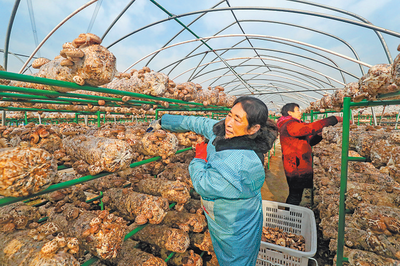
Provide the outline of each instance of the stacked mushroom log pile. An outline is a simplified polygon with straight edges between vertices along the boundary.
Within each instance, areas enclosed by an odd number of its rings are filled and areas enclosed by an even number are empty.
[[[174,180],[174,182],[149,176],[149,179],[137,177],[140,181],[131,182],[134,188],[112,188],[105,190],[102,202],[105,208],[116,215],[120,216],[129,221],[133,221],[128,231],[134,230],[140,225],[146,224],[141,230],[133,235],[132,238],[140,242],[136,247],[146,251],[150,251],[153,255],[163,258],[173,252],[178,252],[175,258],[170,262],[173,265],[182,265],[180,263],[185,262],[183,265],[202,265],[202,260],[199,255],[189,250],[191,240],[188,233],[193,231],[198,239],[201,234],[204,241],[197,240],[192,242],[199,244],[199,247],[192,245],[192,249],[197,249],[213,252],[210,238],[208,233],[208,242],[206,239],[203,232],[207,227],[205,216],[202,214],[199,200],[190,199],[190,195],[186,184]],[[179,154],[171,157],[171,162],[187,162],[193,158],[194,153],[190,153],[191,158],[188,159],[188,154],[183,155]],[[186,203],[181,212],[169,210],[168,205],[173,202]],[[133,180],[131,176],[122,174],[119,171],[111,180],[119,180],[119,186],[125,182],[127,178]],[[146,172],[145,168],[135,167],[141,169],[135,175],[143,175]],[[101,177],[102,181],[96,184],[103,184],[102,187],[106,187],[105,177]],[[137,258],[132,258],[129,255],[129,260],[125,257],[125,261],[136,261]],[[139,250],[132,250],[137,254]],[[87,187],[94,188],[91,184]],[[145,258],[150,255],[144,254]]]
[[[397,165],[398,150],[397,132],[369,127],[352,127],[350,133],[349,150],[349,157],[365,157],[373,162],[349,162],[347,181],[346,207],[353,212],[346,214],[345,237],[345,256],[351,256],[352,264],[370,263],[370,265],[387,265],[381,262],[400,263],[399,229],[400,223],[400,185],[395,174],[390,175],[390,168]],[[337,126],[323,129],[323,141],[313,149],[314,159],[314,184],[316,188],[315,201],[320,220],[319,227],[325,241],[329,242],[330,252],[326,251],[332,258],[337,249],[339,201],[341,166],[340,160],[332,161],[331,158],[341,158],[341,127]]]
[[[58,258],[63,254],[74,254],[70,257],[83,262],[83,251],[88,250],[94,256],[101,258],[105,264],[114,263],[118,265],[131,264],[136,261],[151,261],[157,265],[165,265],[161,259],[171,255],[171,252],[178,252],[171,261],[171,265],[203,265],[202,258],[198,255],[203,251],[207,251],[210,255],[206,255],[207,265],[217,265],[210,238],[206,230],[207,226],[205,217],[202,212],[200,200],[191,198],[189,191],[190,184],[181,182],[188,173],[184,171],[177,171],[177,167],[186,168],[194,156],[193,150],[168,157],[171,165],[176,164],[168,176],[175,174],[181,176],[174,179],[168,180],[161,178],[154,178],[154,174],[160,175],[165,167],[165,162],[161,161],[149,163],[136,168],[137,172],[120,171],[83,184],[50,193],[41,197],[49,202],[38,209],[41,217],[48,216],[48,223],[42,225],[32,222],[40,217],[36,216],[21,220],[31,222],[29,236],[36,241],[47,241],[36,245],[41,246],[47,242],[53,251],[49,252]],[[122,256],[125,244],[121,241],[128,231],[124,228],[126,223],[132,223],[130,230],[141,224],[150,223],[132,237],[139,241],[136,245],[129,241],[126,250],[138,256]],[[105,191],[102,201],[106,210],[94,212],[88,210],[99,209],[97,205],[82,202],[99,194],[99,191]],[[64,173],[59,172],[55,179],[60,182],[72,179],[79,175],[69,170]],[[24,228],[13,223],[21,218],[11,215],[5,222],[5,228]],[[76,239],[67,247],[73,247],[72,251],[63,244],[68,237]],[[174,202],[178,203],[178,211],[169,209],[168,205]],[[78,134],[73,138],[92,138],[87,135],[83,135]],[[62,240],[56,240],[51,234],[62,233],[58,238]],[[19,251],[25,255],[27,251],[23,245]],[[132,188],[123,188],[123,185],[131,184]],[[64,140],[70,140],[72,136],[64,136]],[[115,139],[96,137],[105,140],[121,140]],[[79,148],[74,151],[75,155],[80,153]],[[6,232],[7,236],[12,233],[12,229]],[[5,211],[11,213],[10,209],[3,207]],[[30,256],[26,259],[33,261]],[[194,239],[189,236],[189,231]],[[96,222],[99,217],[100,223]]]
[[[66,236],[71,236],[76,237],[79,243],[79,249],[88,251],[93,255],[105,260],[116,258],[121,249],[125,234],[126,234],[126,221],[120,217],[117,216],[106,211],[87,211],[70,204],[65,204],[60,207],[57,206],[46,209],[46,213],[49,221],[57,227],[59,232],[61,232]]]
[[[327,94],[318,101],[310,103],[310,106],[306,109],[306,113],[312,110],[323,112],[327,109],[341,110],[343,106],[343,97],[351,97],[353,102],[359,102],[364,99],[369,100],[376,100],[377,95],[400,91],[400,54],[397,56],[392,64],[378,64],[371,67],[367,73],[356,82],[348,83],[343,89],[339,89],[330,95]],[[400,44],[396,50],[400,51]],[[399,98],[395,96],[391,99]]]
[[[26,229],[29,223],[30,228],[33,228],[31,223],[35,222],[40,218],[40,214],[37,208],[31,207],[19,202],[20,203],[16,203],[0,208],[0,223],[1,227],[0,232],[12,232],[18,229],[19,230]]]
[[[0,233],[0,261],[2,265],[23,265],[38,266],[42,265],[57,266],[64,265],[79,266],[80,264],[75,257],[77,252],[76,244],[77,239],[75,238],[56,237],[49,241],[49,239],[34,240],[29,234],[29,230],[25,230],[21,231],[16,231],[8,234]]]
[[[54,238],[53,234],[57,233],[59,229],[55,224],[51,223],[42,224],[36,223],[41,216],[38,209],[19,202],[0,208],[0,259],[1,265],[21,265],[27,262],[31,265],[79,265],[77,259],[79,250],[75,248],[71,244],[76,242],[77,239],[69,238],[62,238],[58,237]]]

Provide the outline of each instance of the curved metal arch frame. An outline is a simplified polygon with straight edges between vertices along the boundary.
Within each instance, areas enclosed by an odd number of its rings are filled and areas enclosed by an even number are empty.
[[[295,56],[297,56],[322,64],[331,68],[333,68],[343,73],[343,72],[354,78],[359,78],[351,73],[339,67],[338,66],[334,61],[328,58],[327,59],[332,62],[335,66],[330,65],[322,61],[315,59],[306,56],[293,53],[280,50],[264,48],[261,48],[257,47],[256,49],[264,51],[269,51],[283,53]],[[162,69],[160,69],[160,71],[178,62],[180,63],[181,62],[192,57],[207,53],[208,52],[202,52],[200,53],[191,55],[191,56],[185,58],[178,61],[173,62]],[[230,48],[225,48],[215,49],[216,51],[223,50],[248,49],[252,49],[254,48],[246,47],[232,47]],[[188,81],[192,81],[201,76],[202,75],[196,75],[194,78],[193,76],[194,71],[191,76],[188,80]],[[343,82],[346,83],[346,79],[345,79],[342,74],[343,80]],[[216,59],[215,58],[209,61],[212,62]],[[214,83],[219,79],[217,79],[212,82]],[[202,70],[206,68],[204,66]],[[266,55],[261,55],[264,56],[268,56]],[[280,58],[282,57],[278,57],[276,58]],[[198,68],[194,69],[195,70]]]
[[[245,73],[239,73],[242,75],[257,75],[256,77],[261,76],[270,76],[275,77],[282,78],[297,82],[301,84],[306,85],[305,83],[294,79],[282,76],[269,73],[257,73],[247,72]],[[250,79],[247,80],[264,80],[269,81],[269,79],[255,79],[255,77],[254,77]],[[312,87],[316,89],[320,89],[321,88],[312,85],[308,85],[308,86]],[[209,78],[211,79],[205,80],[202,82],[208,82],[206,81],[216,78],[214,77]],[[227,83],[223,84],[220,85],[224,87],[225,87]],[[302,87],[302,86],[294,84],[295,86],[299,86]],[[232,76],[229,74],[225,75],[228,76]],[[228,83],[234,82],[236,81],[231,81]],[[225,93],[229,93],[228,91]],[[281,82],[280,80],[279,82]]]
[[[264,79],[249,79],[249,81],[264,81],[269,82],[272,84],[271,82],[275,82],[278,84],[287,84],[299,87],[305,89],[305,92],[307,92],[307,87],[302,86],[291,82],[281,81],[283,80]],[[235,88],[231,90],[227,90],[230,86],[234,86],[237,81],[233,82],[229,83],[231,84],[225,86],[226,91],[227,89],[226,93],[230,93],[238,91],[242,89],[243,88]],[[318,94],[322,96],[323,94],[316,92]],[[325,90],[324,92],[326,93]]]
[[[245,33],[245,32],[237,18],[235,13],[232,9],[231,12],[236,22],[235,24],[237,24],[242,32],[244,35]],[[248,37],[245,37],[245,38],[251,47],[254,48],[253,44],[251,42]],[[255,49],[253,49],[255,53],[259,58],[261,56],[259,55],[257,50]],[[264,65],[264,66],[268,68],[267,64],[263,61],[265,60],[260,59],[261,61]],[[230,5],[228,0],[226,0],[227,5],[230,7],[232,6]]]
[[[182,29],[165,44],[161,47],[164,47],[168,45],[173,40],[183,32],[186,30],[184,29]],[[188,27],[192,25],[194,23],[199,19],[205,15],[207,14],[205,13],[203,13],[193,20],[187,25]],[[146,64],[147,67],[151,61],[159,54],[157,52],[156,54],[152,56]],[[213,8],[214,8],[221,4],[225,2],[227,0],[223,0],[221,1],[212,7]]]
[[[317,71],[311,68],[306,67],[299,64],[290,62],[287,60],[282,60],[274,58],[268,57],[269,58],[264,58],[262,59],[267,59],[273,61],[281,62],[296,66],[302,68],[306,69],[319,75],[323,76],[344,86],[345,84],[331,77]],[[256,59],[258,58],[250,57],[236,57],[238,58],[234,58],[224,59],[227,61],[243,59],[249,59],[247,58]],[[221,63],[217,61],[213,61],[215,62],[211,62],[203,64],[203,65],[208,64]],[[185,71],[178,75],[180,76],[189,71],[193,69],[189,69],[186,71]],[[171,79],[175,80],[178,76],[175,77]]]
[[[296,27],[319,33],[333,38],[338,40],[347,46],[353,54],[357,60],[361,60],[360,59],[357,53],[353,47],[344,40],[340,38],[337,36],[324,32],[307,27],[302,26],[294,24],[282,22],[263,20],[240,20],[240,22],[258,22],[275,23],[290,26]],[[220,33],[224,31],[232,26],[236,24],[237,23],[231,23],[231,24],[225,27],[219,31],[215,34],[212,36],[215,36]],[[184,58],[188,57],[192,52],[193,52],[202,46],[200,45],[197,47]],[[360,65],[360,70],[363,76],[365,74],[364,70]],[[240,43],[244,41],[243,39],[242,41],[237,44],[239,44]],[[246,37],[246,40],[248,40],[248,37]],[[237,45],[236,43],[236,45],[231,46],[233,47]],[[343,79],[345,81],[344,76]],[[259,57],[258,53],[257,54]]]
[[[218,57],[225,66],[235,75],[237,79],[241,81],[244,87],[245,87],[250,91],[251,87],[242,77],[238,75],[232,67],[221,56],[210,46],[201,38],[176,17],[162,6],[154,0],[149,0],[158,7],[170,17],[172,18],[188,31],[191,34],[195,37],[205,46]]]
[[[330,60],[329,58],[324,56],[319,53],[312,51],[303,47],[298,46],[293,44],[279,41],[275,40],[262,39],[261,37],[261,40],[275,42],[290,46],[307,51],[308,52],[318,55],[329,60]],[[235,46],[239,44],[245,40],[243,40],[234,45]],[[200,70],[202,71],[207,67],[204,67]],[[354,76],[357,78],[359,77]]]
[[[358,79],[359,77],[339,67],[338,66],[334,61],[327,57],[318,53],[311,51],[309,51],[319,55],[324,58],[332,62],[335,66],[332,66],[324,62],[305,56],[286,51],[273,49],[263,48],[257,47],[256,49],[260,50],[267,51],[282,53],[288,54],[290,55],[302,57],[308,59],[325,65],[329,67],[334,68],[338,70],[342,73],[344,72],[348,75]],[[158,71],[160,72],[171,66],[175,64],[178,64],[182,62],[187,59],[204,54],[208,54],[208,51],[204,51],[199,53],[191,55],[177,61],[171,63],[163,68],[162,68]],[[216,51],[225,50],[229,50],[244,49],[242,50],[251,49],[251,50],[254,48],[246,47],[232,47],[228,48],[223,48],[215,49]],[[194,71],[188,81],[191,81],[200,76],[202,76],[197,74],[193,77]],[[347,83],[345,79],[342,74],[343,82]],[[211,62],[217,58],[215,58],[209,61],[212,61]],[[308,51],[310,50],[304,49]],[[244,40],[240,41],[243,42]]]
[[[280,11],[293,12],[304,14],[313,15],[324,17],[341,21],[357,25],[362,26],[367,28],[371,28],[379,31],[380,30],[379,28],[381,27],[377,27],[373,25],[364,25],[362,22],[360,25],[360,23],[349,20],[343,18],[339,18],[335,16],[333,16],[322,14],[313,13],[309,12],[305,12],[300,10],[284,9],[269,9],[272,10],[276,11],[278,10]],[[388,34],[396,35],[398,33],[392,32]],[[177,16],[173,16],[172,18],[174,19],[177,17],[183,16],[181,15]],[[230,10],[238,9],[242,9],[240,8],[231,8]],[[221,8],[218,9],[222,10],[226,10],[226,8],[221,9]],[[201,13],[201,11],[198,11],[194,13]],[[192,11],[191,14],[194,14]],[[215,9],[212,10],[215,11]],[[386,33],[388,33],[387,30]]]
[[[376,30],[377,29],[376,26],[374,26],[371,24],[373,27],[367,27],[367,28],[371,28],[374,29],[374,30],[376,33],[379,33],[379,30]],[[233,10],[235,10],[235,9],[241,9],[238,7],[237,8],[234,7],[229,9],[229,10],[231,10],[231,12],[233,12]],[[288,10],[283,10],[287,12],[295,12],[295,11],[292,10],[290,9],[290,11],[289,11],[289,9]],[[321,14],[324,15],[324,16],[321,17],[328,16],[328,15]],[[388,33],[387,30],[386,33],[391,34],[391,33]],[[220,7],[221,11],[223,10]],[[301,2],[301,1],[297,1],[297,2]],[[277,10],[273,10],[273,11],[277,11]],[[278,11],[282,11],[282,10],[278,10]],[[197,11],[197,12],[201,12],[201,11]],[[299,13],[303,13],[303,12],[299,12]],[[96,0],[92,1],[95,2]],[[227,9],[227,8],[224,8],[224,9]],[[306,12],[306,14],[309,12]],[[394,35],[395,36],[398,37],[398,36]],[[28,63],[30,59],[28,60]],[[174,16],[175,18],[176,16]],[[340,19],[342,21],[342,19]],[[253,8],[250,8],[253,9]],[[246,38],[248,38],[246,37]],[[293,0],[292,0],[293,1]],[[305,2],[305,1],[304,1]],[[247,8],[246,8],[247,9]],[[296,12],[297,13],[297,12]],[[354,23],[353,23],[354,24]],[[357,24],[356,24],[357,25]],[[375,28],[375,29],[374,28]],[[392,34],[393,35],[393,34]],[[37,52],[37,51],[36,51]],[[8,54],[8,53],[7,53]],[[22,69],[21,69],[22,70]]]
[[[162,48],[159,49],[141,58],[135,62],[125,70],[123,72],[127,71],[138,63],[157,52],[168,49],[175,46],[182,45],[187,43],[199,41],[207,39],[223,38],[228,37],[242,37],[247,36],[263,38],[267,38],[286,41],[295,43],[310,47],[319,50],[323,51],[328,53],[342,58],[355,63],[363,65],[369,68],[372,66],[366,63],[349,57],[331,50],[310,44],[294,40],[286,38],[265,35],[253,34],[230,34],[228,35],[221,35],[215,36],[203,37],[200,39],[194,39],[181,42]]]
[[[269,65],[270,68],[276,69],[280,69],[289,71],[290,72],[286,72],[275,70],[272,71],[275,73],[281,73],[285,75],[291,76],[314,85],[315,86],[312,82],[309,81],[312,80],[313,82],[317,83],[319,84],[317,85],[322,87],[322,83],[324,83],[327,85],[332,85],[328,83],[317,78],[318,77],[311,76],[301,72],[290,70],[292,69],[284,68],[279,66],[273,65]],[[251,71],[255,71],[255,70],[260,68],[260,66],[257,66]],[[308,77],[310,80],[305,80],[307,79],[302,78],[302,76]],[[296,73],[297,74],[301,77],[293,75],[292,73]],[[262,73],[267,73],[271,71],[266,71]],[[249,66],[254,66],[256,65],[246,65]]]
[[[120,13],[114,20],[106,30],[101,38],[103,41],[104,39],[108,33],[117,22],[122,16],[136,0],[131,0],[128,4]]]
[[[9,45],[12,27],[14,22],[15,16],[19,6],[20,2],[20,0],[15,0],[12,12],[10,18],[7,28],[6,36],[5,40],[4,57],[4,67],[7,71],[8,59],[8,55]]]
[[[257,84],[261,86],[261,87],[265,87],[280,88],[289,91],[294,91],[284,83],[283,84],[279,84],[277,85],[270,82],[270,85],[262,83],[250,83],[253,84]],[[313,96],[308,95],[301,93],[298,94],[302,96],[303,97],[310,97],[315,99],[319,99]],[[234,91],[237,92],[245,89],[243,88],[234,89],[236,90]],[[235,84],[231,84],[227,86],[224,88],[228,88],[232,86],[235,86]],[[308,92],[308,90],[305,90],[301,92]],[[253,93],[251,93],[249,94],[253,95]]]
[[[319,99],[308,95],[303,95],[299,94],[303,97],[305,97],[305,100],[301,100],[298,98],[293,97],[288,95],[284,95],[283,97],[287,97],[295,99],[304,103],[310,103],[310,100],[307,99],[310,98]],[[273,85],[272,86],[270,85],[269,87],[272,87],[285,90],[291,90],[285,88]],[[259,87],[266,87],[269,85],[262,84],[261,83]],[[253,87],[258,87],[253,85],[258,84],[259,83],[257,83],[251,83]],[[254,95],[250,93],[251,94],[239,94],[242,95]],[[273,95],[271,96],[282,97],[279,95]]]
[[[73,12],[59,23],[42,41],[35,49],[27,60],[23,66],[20,70],[19,73],[21,73],[23,72],[25,68],[33,57],[41,47],[54,32],[59,28],[72,17],[87,7],[94,3],[98,1],[99,0],[91,0]]]
[[[295,71],[290,69],[275,65],[269,65],[268,64],[269,68],[273,68],[285,70],[289,71],[289,73],[286,72],[283,72],[274,70],[274,72],[282,73],[291,76],[293,76],[306,82],[309,82],[311,85],[311,82],[305,79],[295,76],[291,74],[290,73],[294,73],[299,74],[299,75],[308,77],[309,79],[314,81],[318,83],[323,83],[327,85],[332,85],[330,84],[317,78],[318,77],[311,76],[301,72]],[[260,65],[254,65],[251,64],[247,65],[237,65],[236,68],[240,67],[244,67],[253,66],[255,67],[252,71],[260,68],[264,66]],[[211,73],[219,70],[223,70],[223,68],[217,68],[213,70],[208,72],[203,73],[203,75]],[[266,71],[263,73],[267,73],[271,71]],[[220,85],[223,86],[223,83]],[[199,83],[202,84],[203,82]],[[320,84],[319,84],[320,86],[322,85]]]
[[[284,103],[286,101],[282,98],[285,97],[291,98],[309,105],[311,101],[310,98],[317,100],[318,98],[312,96],[306,95],[301,95],[301,93],[297,93],[300,95],[296,96],[298,97],[285,94],[283,95],[279,93],[279,91],[274,94],[268,95],[258,95],[259,98],[265,98],[268,102],[276,97],[280,97]],[[253,87],[257,88],[258,87],[263,88],[268,87],[272,87],[278,89],[285,90],[289,93],[293,91],[291,90],[280,86],[272,85],[274,84],[268,86],[264,84],[262,85],[256,86],[257,83],[251,83]],[[245,91],[244,93],[240,93],[237,95],[248,95],[252,96],[257,95],[252,93],[248,93]]]
[[[351,12],[341,9],[317,3],[301,0],[286,0],[289,1],[305,4],[324,8],[325,9],[331,10],[345,14],[356,18],[366,23],[373,25],[372,23],[363,17]],[[382,35],[379,31],[375,30],[374,31],[377,35],[380,41],[388,59],[388,61],[391,65],[393,62],[393,60],[391,56],[390,52],[384,39]]]
[[[285,68],[278,66],[273,65],[269,65],[269,69],[272,67],[290,71],[298,74],[304,76],[308,77],[309,79],[315,81],[317,80],[328,85],[330,85],[329,84],[321,80],[316,77],[308,75],[304,73]],[[248,60],[245,60],[239,64],[236,65],[235,68],[249,66],[254,66],[255,68],[249,71],[253,71],[263,66],[258,65],[244,64],[245,63],[249,61],[250,61],[250,59],[246,59]],[[206,72],[205,72],[201,75],[200,76],[207,74],[208,74],[217,70],[221,70],[219,69],[213,69],[213,70]],[[309,81],[308,81],[308,82],[312,83]],[[288,74],[287,72],[286,74]]]
[[[10,51],[7,52],[12,55],[18,59],[20,62],[21,60],[22,66],[25,62],[20,58],[20,56],[23,57],[29,57],[29,56],[17,53],[14,53]],[[26,67],[25,73],[28,69],[29,70],[31,74],[32,72],[32,71],[29,66],[27,69]],[[4,53],[4,50],[0,49],[0,54],[1,52]]]
[[[300,66],[305,69],[309,70],[315,68],[310,68],[307,66],[303,64],[298,63],[294,61],[286,59],[282,59],[281,57],[271,56],[270,55],[270,60],[274,60],[272,58],[276,59],[279,62],[283,62],[283,61],[288,63],[289,64],[297,66]],[[328,80],[330,85],[333,86],[331,82],[331,79],[327,77],[329,76],[323,76]],[[317,74],[320,74],[320,72],[316,73],[318,72],[311,70],[313,72]],[[224,76],[226,74],[225,72]],[[346,83],[341,83],[344,84]],[[336,79],[335,81],[337,81]]]
[[[203,13],[216,12],[234,10],[252,10],[275,11],[288,12],[321,17],[339,21],[359,26],[367,28],[388,34],[396,37],[400,37],[400,33],[385,29],[371,24],[360,22],[353,20],[335,16],[320,13],[284,8],[260,7],[226,7],[222,8],[216,8],[196,11],[185,13],[164,19],[151,23],[132,32],[127,34],[106,47],[109,48],[113,46],[124,39],[134,34],[152,26],[168,21],[172,19]]]
[[[305,90],[300,90],[298,91],[294,91],[278,92],[262,92],[252,94],[254,95],[266,95],[271,94],[282,93],[286,93],[301,92],[316,92],[321,90],[311,90],[303,91]],[[325,89],[328,90],[336,90],[339,88],[331,88],[329,89]]]

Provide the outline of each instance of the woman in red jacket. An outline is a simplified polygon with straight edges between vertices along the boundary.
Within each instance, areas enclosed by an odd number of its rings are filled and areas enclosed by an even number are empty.
[[[280,135],[280,140],[282,152],[283,165],[289,188],[289,194],[286,203],[295,205],[299,205],[301,201],[304,188],[313,188],[313,183],[312,148],[310,147],[317,144],[322,140],[321,133],[324,127],[333,125],[343,121],[342,117],[333,116],[311,123],[306,123],[301,121],[301,114],[298,103],[289,103],[282,107],[282,117],[278,120],[277,124]]]

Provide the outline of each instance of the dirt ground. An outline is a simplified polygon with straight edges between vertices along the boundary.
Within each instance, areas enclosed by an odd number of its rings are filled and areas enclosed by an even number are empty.
[[[288,186],[286,180],[285,174],[283,168],[283,164],[281,156],[281,150],[280,146],[276,146],[274,151],[270,159],[269,169],[266,173],[265,183],[261,190],[262,198],[263,200],[267,200],[280,202],[284,203],[287,197],[288,193]]]
[[[281,155],[281,149],[280,145],[277,145],[272,153],[270,160],[270,166],[269,171],[266,172],[266,176],[264,185],[261,190],[262,198],[263,200],[267,200],[280,202],[285,203],[286,199],[288,195],[288,187],[285,175],[283,168],[283,164]],[[311,190],[307,188],[303,194],[303,199],[299,206],[311,207]]]

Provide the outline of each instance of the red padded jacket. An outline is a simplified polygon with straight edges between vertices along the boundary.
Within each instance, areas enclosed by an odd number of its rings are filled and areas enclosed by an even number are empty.
[[[338,124],[337,118],[333,116],[311,123],[306,123],[290,116],[283,116],[278,120],[277,125],[280,136],[283,164],[288,184],[292,188],[312,188],[313,173],[312,162],[312,151],[311,146],[313,146],[320,142],[323,138],[318,133],[322,132],[322,129],[327,126]]]

